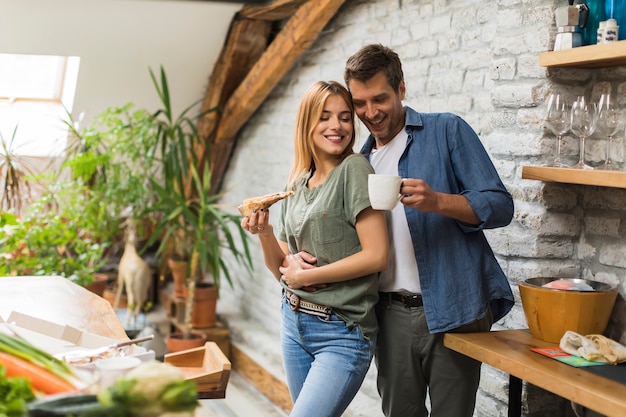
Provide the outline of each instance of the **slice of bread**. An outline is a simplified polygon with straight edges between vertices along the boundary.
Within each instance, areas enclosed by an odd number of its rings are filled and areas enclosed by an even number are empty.
[[[245,217],[249,217],[255,210],[266,209],[277,202],[292,195],[293,195],[293,191],[289,191],[285,192],[281,192],[268,194],[247,199],[244,200],[242,205],[238,206],[239,212]]]

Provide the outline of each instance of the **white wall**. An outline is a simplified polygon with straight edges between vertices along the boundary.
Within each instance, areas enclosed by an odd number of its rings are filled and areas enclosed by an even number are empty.
[[[163,65],[167,73],[175,113],[203,97],[210,73],[221,50],[233,15],[241,8],[242,4],[204,1],[153,0],[0,0],[0,53],[75,55],[81,58],[78,83],[73,114],[86,111],[86,122],[108,107],[123,105],[130,102],[153,111],[159,103],[148,72],[149,66],[156,70]]]

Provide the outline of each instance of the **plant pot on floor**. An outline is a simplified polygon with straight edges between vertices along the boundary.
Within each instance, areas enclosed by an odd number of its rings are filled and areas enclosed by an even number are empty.
[[[93,282],[84,286],[85,288],[103,298],[108,281],[108,275],[104,273],[94,273],[94,278]]]
[[[112,307],[114,306],[117,290],[118,283],[117,282],[108,285],[104,292],[103,297],[110,303]],[[122,292],[117,308],[120,309],[126,309],[128,305],[127,304],[127,295]]]
[[[217,321],[216,318],[217,290],[215,286],[211,283],[203,282],[198,282],[195,287],[192,312],[191,321],[192,328],[209,328],[215,326]]]
[[[177,352],[189,349],[200,347],[204,345],[207,339],[206,335],[202,333],[192,331],[189,337],[185,337],[185,335],[181,332],[175,332],[169,335],[166,339],[166,344],[168,352]]]

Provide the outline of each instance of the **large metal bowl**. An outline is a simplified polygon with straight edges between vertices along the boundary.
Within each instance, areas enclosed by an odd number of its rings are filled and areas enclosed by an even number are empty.
[[[608,324],[617,295],[617,289],[608,284],[589,280],[580,280],[594,288],[594,291],[583,291],[543,288],[542,285],[561,278],[530,278],[518,283],[523,309],[529,329],[535,338],[545,341],[558,344],[566,331],[573,331],[584,336],[592,334],[602,334]]]
[[[585,284],[589,285],[596,292],[616,291],[616,287],[609,284],[597,281],[575,278],[530,278],[523,281],[523,283],[529,286],[534,287],[543,287],[544,285],[554,281],[561,280],[571,281],[572,283]],[[556,291],[580,291],[578,290],[570,290],[572,289],[565,290],[550,288],[544,288],[544,289]]]

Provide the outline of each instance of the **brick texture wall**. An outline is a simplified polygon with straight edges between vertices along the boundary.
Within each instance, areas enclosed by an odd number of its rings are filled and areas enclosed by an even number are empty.
[[[521,179],[522,165],[546,165],[553,159],[555,137],[542,128],[545,99],[551,89],[558,88],[595,98],[610,85],[618,89],[622,103],[626,101],[625,67],[590,70],[574,69],[547,70],[538,65],[538,53],[551,49],[555,34],[554,9],[567,3],[554,0],[505,0],[489,1],[467,0],[348,0],[322,34],[291,70],[240,133],[224,186],[223,202],[235,206],[246,197],[282,190],[292,161],[292,134],[297,106],[304,90],[319,79],[342,81],[343,64],[350,55],[366,43],[382,43],[395,49],[402,58],[408,92],[405,103],[420,111],[451,111],[465,118],[478,133],[515,202],[515,216],[510,226],[488,232],[488,238],[510,281],[517,303],[513,311],[494,328],[525,328],[526,324],[516,283],[528,277],[549,276],[583,277],[618,285],[620,293],[607,332],[613,338],[626,344],[626,224],[626,190],[611,188],[551,183]],[[265,267],[258,242],[252,239],[256,269],[251,277],[241,270],[234,289],[223,289],[218,307],[221,316],[231,327],[232,341],[278,377],[283,378],[280,354],[280,287]],[[483,375],[475,415],[487,417],[505,416],[508,391],[508,376],[493,368],[483,365]],[[524,392],[533,401],[524,402],[524,416],[573,416],[569,403],[534,387],[526,386]],[[370,374],[346,415],[376,417],[381,416],[372,365]],[[588,141],[591,162],[599,162],[604,156],[604,140],[594,137]],[[573,162],[578,156],[578,139],[567,134],[563,154]],[[622,134],[615,144],[618,162],[624,163]],[[362,126],[358,131],[357,150],[367,134]]]

